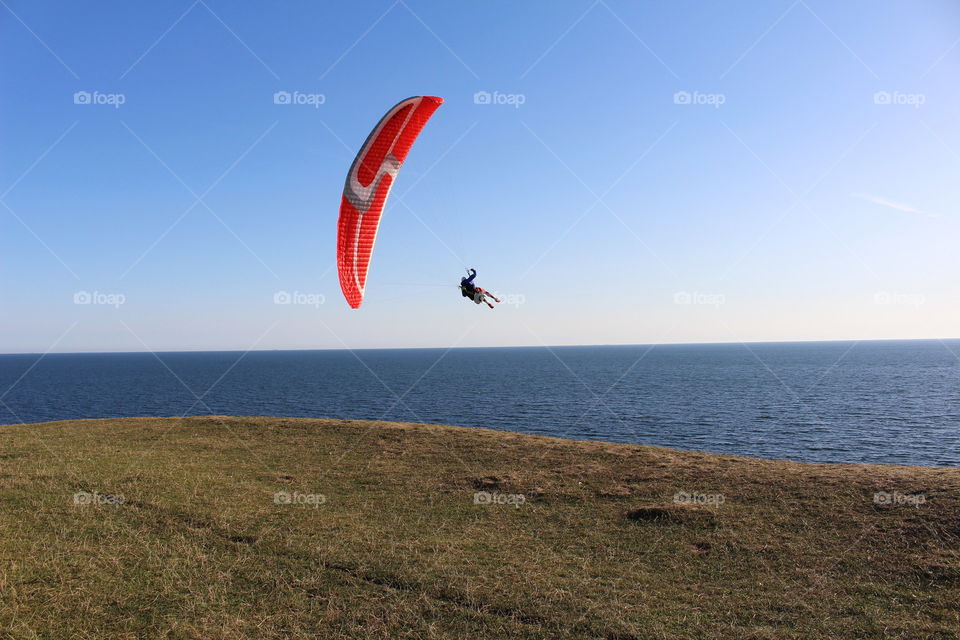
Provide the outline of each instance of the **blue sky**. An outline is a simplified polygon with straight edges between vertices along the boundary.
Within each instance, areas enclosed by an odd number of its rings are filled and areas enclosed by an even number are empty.
[[[3,2],[0,7],[0,118],[0,352],[452,346],[955,337],[960,316],[958,229],[960,6],[950,2],[522,2],[276,2]],[[340,295],[334,264],[337,207],[347,167],[373,124],[395,101],[421,93],[446,98],[410,154],[385,213],[362,310],[350,310]],[[465,265],[478,268],[480,284],[510,301],[492,312],[461,299],[455,287]],[[316,104],[274,104],[277,91],[298,92]],[[477,92],[496,93],[503,104],[477,104]],[[306,304],[275,304],[281,291]],[[102,104],[74,104],[77,91]]]

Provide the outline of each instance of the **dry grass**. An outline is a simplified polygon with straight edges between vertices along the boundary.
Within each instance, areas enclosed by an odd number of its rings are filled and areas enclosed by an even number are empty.
[[[207,417],[186,419],[117,419],[0,427],[0,637],[23,638],[611,638],[955,638],[960,630],[960,470],[901,467],[809,465],[427,425],[328,420]],[[872,498],[877,491],[924,495],[924,505],[877,505]],[[276,492],[324,495],[322,505],[276,504]],[[76,505],[76,492],[123,496],[123,505]],[[477,492],[524,495],[522,504],[474,504]],[[722,494],[723,504],[677,504],[675,493]]]

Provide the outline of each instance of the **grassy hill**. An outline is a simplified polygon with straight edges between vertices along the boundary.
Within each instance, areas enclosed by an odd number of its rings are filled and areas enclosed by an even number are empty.
[[[0,427],[0,638],[578,638],[955,638],[960,632],[960,470],[887,466],[801,464],[430,425],[307,419],[205,417],[76,421]]]

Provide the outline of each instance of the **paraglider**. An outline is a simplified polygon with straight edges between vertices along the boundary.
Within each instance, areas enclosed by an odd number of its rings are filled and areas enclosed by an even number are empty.
[[[494,306],[488,301],[488,298],[500,303],[502,301],[489,292],[473,284],[473,282],[477,274],[475,269],[467,269],[469,276],[460,279],[460,288],[462,296],[470,299],[476,304],[486,303],[489,308],[493,310]]]
[[[345,298],[351,308],[359,308],[362,302],[370,263],[382,212],[394,181],[411,147],[428,120],[443,102],[443,98],[432,96],[415,96],[401,101],[387,112],[370,133],[350,167],[346,180],[341,202],[338,225],[337,260],[340,285]]]

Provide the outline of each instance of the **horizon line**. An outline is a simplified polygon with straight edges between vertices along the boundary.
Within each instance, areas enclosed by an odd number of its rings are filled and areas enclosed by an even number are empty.
[[[0,356],[27,355],[111,355],[134,354],[183,353],[236,353],[269,352],[338,351],[431,350],[508,349],[524,349],[537,348],[544,349],[578,347],[636,347],[681,346],[742,345],[828,343],[885,342],[958,341],[959,337],[933,337],[929,338],[844,338],[777,340],[743,340],[642,343],[601,343],[508,345],[464,346],[445,347],[441,346],[370,347],[268,348],[242,349],[216,348],[139,350],[127,351],[94,350],[88,351],[47,351],[0,352]]]

